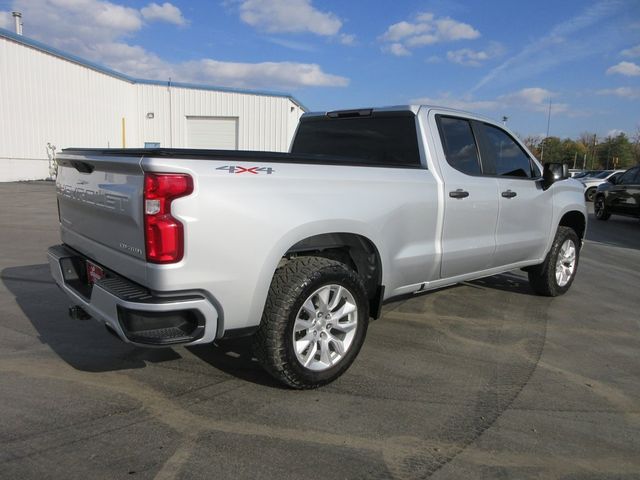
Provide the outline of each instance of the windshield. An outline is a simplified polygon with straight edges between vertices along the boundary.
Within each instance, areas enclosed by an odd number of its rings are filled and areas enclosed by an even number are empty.
[[[340,118],[331,118],[327,116],[304,118],[299,125],[290,153],[327,156],[336,161],[347,163],[354,160],[358,163],[388,166],[419,166],[420,162],[415,117],[412,113],[399,112],[390,114]]]
[[[603,179],[610,175],[613,171],[609,170],[605,171],[603,171],[593,176],[593,178]]]

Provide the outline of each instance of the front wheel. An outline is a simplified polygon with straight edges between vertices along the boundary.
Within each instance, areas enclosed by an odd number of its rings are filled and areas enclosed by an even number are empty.
[[[557,296],[566,293],[570,287],[575,277],[577,270],[579,258],[579,249],[580,241],[575,231],[569,227],[559,226],[552,246],[543,263],[528,270],[529,281],[532,288],[537,294],[547,296]]]
[[[586,191],[585,196],[586,200],[590,202],[593,202],[595,197],[596,192],[596,188],[595,187],[591,187],[593,188],[590,188]]]
[[[356,272],[340,262],[319,257],[299,257],[291,260],[277,270],[272,281],[260,326],[254,338],[254,349],[256,356],[265,369],[278,380],[291,387],[299,389],[315,388],[333,381],[345,372],[355,359],[364,341],[369,321],[368,300],[364,284]]]
[[[607,221],[610,217],[610,212],[607,210],[604,197],[602,194],[595,198],[594,209],[595,217],[599,220]]]

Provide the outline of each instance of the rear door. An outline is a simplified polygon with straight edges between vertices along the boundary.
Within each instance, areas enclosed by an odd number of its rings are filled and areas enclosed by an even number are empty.
[[[553,193],[549,190],[542,190],[541,173],[527,153],[509,133],[495,125],[480,122],[478,129],[481,135],[481,149],[483,161],[492,174],[497,175],[499,211],[496,233],[496,249],[492,266],[498,267],[543,257],[551,229],[553,208]]]
[[[495,234],[498,217],[498,179],[485,175],[478,146],[475,122],[466,118],[436,114],[435,119],[440,136],[444,157],[439,163],[445,186],[445,204],[442,237],[442,252],[441,277],[446,278],[484,270],[491,267],[496,244]]]

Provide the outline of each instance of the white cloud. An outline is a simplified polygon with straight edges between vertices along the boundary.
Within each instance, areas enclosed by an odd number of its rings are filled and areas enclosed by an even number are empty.
[[[603,95],[609,95],[621,97],[623,98],[634,99],[640,98],[640,88],[626,87],[620,87],[616,88],[599,90],[596,94]]]
[[[338,34],[342,26],[342,21],[334,14],[330,12],[323,12],[313,7],[310,0],[244,0],[240,6],[240,17],[242,21],[252,26],[271,33],[293,33],[308,32],[324,36],[332,36]]]
[[[448,92],[438,97],[422,97],[411,100],[411,104],[435,105],[459,110],[472,111],[494,110],[498,105],[497,101],[485,100],[473,100],[469,97],[453,98]]]
[[[611,129],[606,133],[606,137],[610,137],[614,138],[620,135],[621,134],[625,134],[625,131],[618,129]]]
[[[500,96],[498,99],[504,106],[518,107],[528,110],[542,112],[548,111],[550,99],[551,101],[551,113],[562,113],[568,111],[568,105],[565,103],[554,102],[553,99],[559,95],[543,88],[535,87],[531,88],[525,88],[515,92]]]
[[[623,61],[614,66],[607,69],[606,74],[620,74],[626,76],[640,76],[640,66],[632,62]]]
[[[550,98],[557,97],[558,94],[542,88],[535,87],[521,89],[517,91],[502,95],[492,99],[477,100],[468,95],[460,97],[452,97],[451,93],[446,93],[437,97],[423,97],[412,100],[411,103],[438,105],[459,110],[476,111],[503,111],[515,109],[529,111],[544,112],[548,111]],[[552,114],[565,113],[569,114],[569,108],[567,104],[552,101],[551,108]]]
[[[469,49],[459,49],[461,50],[451,51],[447,51],[447,59],[452,62],[462,65],[469,66],[480,66],[482,63],[490,58],[487,52],[483,51],[476,51]]]
[[[629,5],[622,2],[599,1],[590,5],[573,17],[557,24],[545,35],[541,35],[524,47],[515,55],[507,59],[488,73],[470,91],[474,92],[486,85],[494,87],[527,80],[539,76],[551,68],[571,62],[575,62],[584,58],[608,52],[612,47],[612,40],[619,38],[619,26],[617,22],[603,23],[608,19],[617,15],[624,9],[629,9]]]
[[[183,26],[187,24],[187,22],[179,8],[168,2],[166,2],[161,5],[154,2],[139,10],[141,13],[144,19],[148,21],[163,21],[168,23],[172,23],[179,26]]]
[[[466,66],[475,66],[473,67],[481,66],[483,62],[502,55],[504,49],[498,42],[493,42],[484,50],[477,51],[467,48],[447,52],[447,59],[451,62]]]
[[[620,55],[631,58],[640,57],[640,45],[637,45],[637,46],[626,49],[620,52]]]
[[[254,63],[224,62],[208,59],[204,59],[199,61],[183,63],[180,67],[192,81],[201,82],[205,81],[220,85],[231,85],[243,87],[269,87],[275,84],[281,87],[294,88],[301,86],[339,87],[347,86],[349,82],[347,78],[323,72],[319,65],[290,62],[270,62]]]
[[[0,11],[0,28],[9,29],[11,28],[12,24],[12,20],[11,13],[7,11]]]
[[[356,34],[346,34],[342,33],[344,34],[340,34],[339,39],[340,43],[344,45],[351,46],[355,45],[356,38]]]
[[[12,7],[23,12],[28,26],[25,30],[26,35],[63,50],[135,77],[164,80],[170,78],[177,82],[191,82],[243,88],[254,87],[270,89],[327,86],[340,87],[349,84],[349,78],[324,72],[318,64],[287,62],[263,62],[259,63],[225,62],[207,58],[185,62],[172,63],[138,45],[129,44],[126,39],[144,27],[144,13],[103,0],[15,0]]]
[[[446,17],[437,17],[432,13],[419,13],[412,21],[403,21],[390,25],[380,39],[384,43],[383,50],[396,55],[407,55],[410,49],[440,43],[475,39],[480,36],[480,32],[468,24]]]
[[[400,43],[392,43],[383,47],[383,51],[389,52],[390,53],[396,56],[407,56],[411,55],[411,52],[405,47]]]

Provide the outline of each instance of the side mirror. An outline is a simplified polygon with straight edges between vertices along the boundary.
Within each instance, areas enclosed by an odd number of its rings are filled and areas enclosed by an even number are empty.
[[[567,164],[561,163],[545,163],[543,171],[543,187],[546,191],[552,184],[558,181],[570,178],[569,170]]]
[[[618,177],[615,175],[610,177],[606,180],[610,183],[615,185],[617,182]]]

